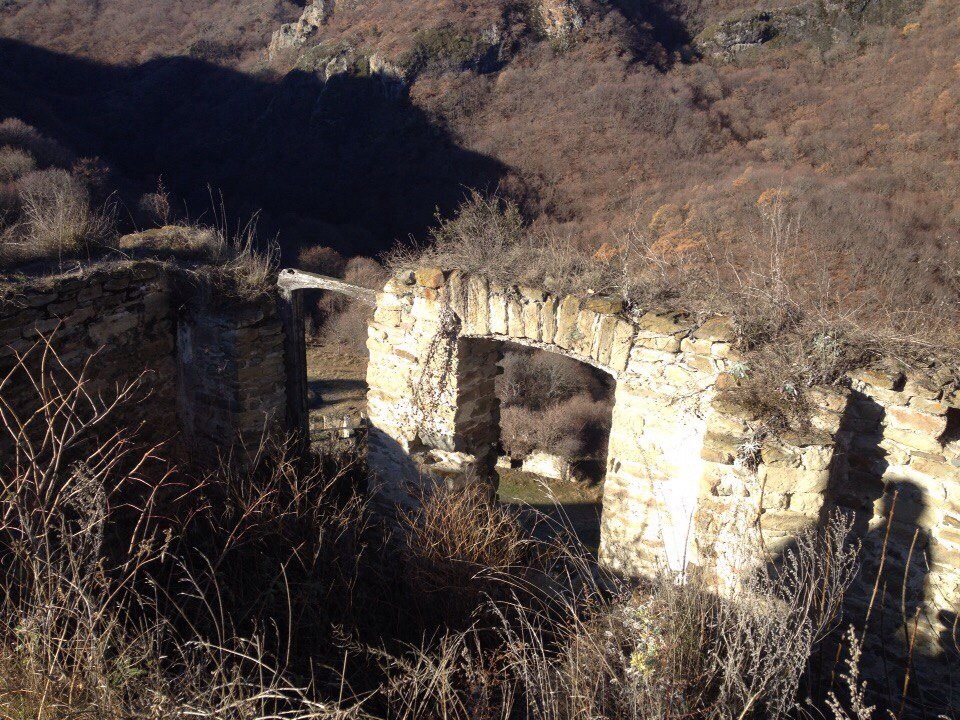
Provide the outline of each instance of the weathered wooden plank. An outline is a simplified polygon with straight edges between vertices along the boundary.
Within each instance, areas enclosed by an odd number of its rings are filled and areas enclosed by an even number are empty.
[[[279,273],[278,284],[281,289],[290,292],[310,289],[325,290],[340,293],[371,306],[376,306],[376,294],[373,290],[350,284],[334,278],[291,268],[283,270]]]

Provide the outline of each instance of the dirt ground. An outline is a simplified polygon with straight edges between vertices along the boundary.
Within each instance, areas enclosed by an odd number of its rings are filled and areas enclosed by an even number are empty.
[[[361,356],[346,351],[338,345],[307,344],[307,370],[310,414],[321,414],[327,416],[357,415],[366,409],[366,399],[367,385],[365,377],[368,359],[365,355]]]
[[[535,534],[542,537],[550,537],[562,532],[571,532],[587,547],[596,552],[599,547],[602,486],[593,486],[574,481],[546,480],[535,475],[512,469],[497,469],[500,480],[498,494],[502,502],[530,508],[536,511],[528,516],[535,525],[533,529]]]

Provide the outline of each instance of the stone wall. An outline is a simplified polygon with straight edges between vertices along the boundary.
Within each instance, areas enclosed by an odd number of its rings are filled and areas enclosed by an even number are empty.
[[[17,365],[17,356],[26,356],[25,364],[36,374],[43,360],[43,338],[50,338],[61,362],[72,372],[77,373],[89,358],[88,377],[91,391],[109,393],[115,386],[132,380],[144,372],[142,402],[129,407],[124,422],[136,426],[142,424],[152,438],[159,439],[176,427],[174,312],[170,302],[170,280],[158,266],[146,262],[131,265],[107,266],[84,273],[26,281],[5,286],[0,311],[0,375],[5,376]],[[3,400],[22,418],[35,409],[40,399],[21,371],[3,389]],[[0,439],[0,450],[10,451],[12,439],[4,434]]]
[[[257,452],[262,438],[274,433],[282,426],[286,408],[283,330],[272,296],[265,295],[250,302],[234,305],[187,307],[180,313],[177,332],[178,393],[181,427],[194,456],[209,464],[215,464],[225,450],[240,451],[239,459]],[[224,445],[224,438],[235,440],[237,444]]]
[[[126,405],[115,421],[140,430],[140,437],[154,441],[170,440],[202,459],[213,460],[232,449],[238,439],[246,447],[256,446],[262,433],[280,429],[285,408],[282,332],[273,298],[268,293],[251,302],[236,302],[217,307],[196,303],[188,284],[175,281],[183,275],[176,265],[145,262],[105,264],[61,276],[30,279],[4,284],[0,304],[0,378],[16,367],[18,355],[28,354],[26,364],[36,375],[42,362],[43,338],[49,338],[65,368],[76,374],[89,359],[87,377],[90,391],[106,393],[144,374],[136,403]],[[39,400],[22,371],[3,388],[3,402],[22,417],[36,410]],[[6,456],[13,442],[0,432],[0,455]]]
[[[903,370],[897,367],[863,370],[850,374],[849,402],[842,414],[838,445],[838,470],[827,494],[832,504],[855,513],[857,533],[863,538],[864,572],[850,595],[857,615],[865,614],[876,588],[871,625],[881,630],[871,638],[867,653],[872,675],[882,673],[881,659],[903,661],[911,653],[918,675],[939,681],[926,702],[955,710],[960,709],[960,669],[955,651],[960,634],[956,625],[960,604],[960,402],[954,375],[941,369]]]
[[[632,576],[667,568],[680,573],[693,565],[708,568],[719,587],[732,586],[757,563],[779,555],[803,530],[824,524],[835,510],[853,514],[855,532],[863,542],[863,571],[850,597],[850,619],[864,618],[875,594],[872,625],[884,630],[871,636],[870,675],[902,687],[879,663],[902,668],[911,642],[916,667],[930,665],[927,680],[950,676],[960,589],[960,396],[949,375],[933,369],[922,372],[861,370],[836,387],[808,389],[809,413],[802,430],[771,432],[757,410],[744,404],[739,388],[745,369],[733,346],[735,329],[726,317],[698,318],[682,312],[627,310],[616,300],[588,295],[557,297],[535,288],[501,286],[482,277],[424,267],[395,276],[377,297],[377,310],[369,328],[369,463],[372,489],[381,505],[407,504],[453,470],[469,468],[468,479],[494,484],[499,417],[494,385],[502,342],[508,341],[567,355],[608,372],[617,381],[603,497],[600,560],[613,569]],[[938,686],[942,707],[957,707],[949,678]]]

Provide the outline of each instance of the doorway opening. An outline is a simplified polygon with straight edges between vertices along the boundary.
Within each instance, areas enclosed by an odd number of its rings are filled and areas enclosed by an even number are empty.
[[[585,363],[557,353],[502,340],[495,386],[498,410],[496,420],[499,426],[496,468],[499,500],[526,509],[528,518],[535,519],[534,533],[549,536],[570,530],[579,541],[595,552],[599,546],[603,486],[607,461],[607,449],[614,400],[615,380],[611,375]]]

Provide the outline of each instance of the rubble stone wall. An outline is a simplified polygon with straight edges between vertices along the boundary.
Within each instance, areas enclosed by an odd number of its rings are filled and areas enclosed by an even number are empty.
[[[881,674],[883,657],[904,663],[910,654],[923,678],[943,679],[936,690],[942,696],[926,700],[956,712],[960,706],[960,658],[956,653],[960,632],[957,623],[960,600],[960,401],[954,377],[941,369],[909,370],[893,366],[850,373],[849,401],[842,414],[837,446],[839,463],[827,495],[831,504],[855,514],[857,535],[863,539],[863,572],[849,595],[857,615],[866,615],[873,599],[871,626],[875,629],[865,655],[876,667],[866,669],[875,676]]]
[[[835,509],[854,514],[854,530],[863,543],[863,571],[851,595],[851,609],[863,615],[877,586],[874,612],[888,612],[883,632],[872,637],[889,652],[906,654],[903,608],[916,629],[915,656],[943,663],[953,646],[960,593],[960,395],[943,371],[864,370],[851,374],[846,384],[806,391],[809,414],[803,430],[770,432],[756,410],[743,404],[738,388],[747,369],[733,347],[735,328],[725,317],[700,318],[681,312],[626,310],[618,300],[587,295],[558,297],[539,289],[500,285],[478,276],[427,268],[394,276],[377,297],[377,309],[369,328],[369,464],[374,494],[383,506],[412,503],[418,493],[457,470],[472,469],[465,477],[494,484],[499,416],[494,384],[503,341],[560,353],[602,369],[617,380],[603,496],[600,557],[609,567],[632,576],[668,567],[679,573],[692,565],[708,568],[719,586],[732,586],[758,562],[757,546],[775,559],[803,530],[825,524]]]
[[[234,449],[238,440],[244,447],[256,447],[262,434],[280,429],[285,408],[282,330],[274,301],[268,293],[253,301],[227,304],[217,309],[190,301],[188,285],[175,282],[179,269],[174,265],[144,261],[105,264],[77,272],[4,284],[0,298],[0,378],[13,373],[0,392],[5,410],[23,419],[38,409],[40,400],[22,368],[17,369],[18,357],[36,378],[44,361],[44,338],[49,339],[58,359],[55,364],[47,353],[46,368],[61,365],[76,376],[86,363],[87,391],[108,397],[117,387],[142,377],[136,403],[126,404],[113,422],[137,429],[142,440],[170,440],[202,459],[215,460]],[[0,432],[0,458],[7,458],[14,444],[8,433]]]
[[[0,377],[14,372],[2,390],[3,402],[22,420],[38,408],[40,400],[22,367],[17,371],[18,356],[36,378],[42,364],[57,369],[60,363],[75,375],[85,366],[89,393],[109,395],[119,386],[143,375],[141,402],[125,408],[124,424],[143,427],[143,431],[159,439],[176,426],[174,311],[170,303],[170,279],[156,264],[140,263],[131,265],[109,266],[82,273],[26,281],[5,287],[0,309]],[[0,437],[0,455],[11,450],[13,440],[5,432]],[[49,339],[58,361],[45,348],[44,339]]]
[[[256,453],[263,438],[275,433],[282,424],[286,409],[283,329],[272,297],[265,295],[255,300],[238,306],[198,308],[181,311],[178,327],[177,353],[180,424],[195,456],[209,464],[216,464],[225,451],[233,451],[238,460]]]

